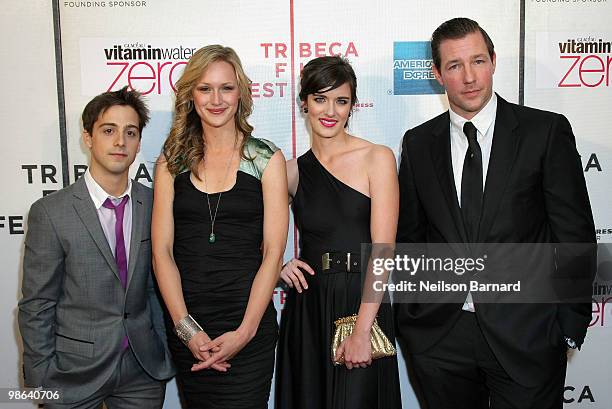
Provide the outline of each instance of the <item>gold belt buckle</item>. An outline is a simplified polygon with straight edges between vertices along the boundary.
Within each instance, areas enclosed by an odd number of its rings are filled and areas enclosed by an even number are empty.
[[[321,262],[322,270],[326,270],[330,269],[330,265],[331,259],[330,261],[330,256],[329,251],[328,253],[324,253],[321,257]]]

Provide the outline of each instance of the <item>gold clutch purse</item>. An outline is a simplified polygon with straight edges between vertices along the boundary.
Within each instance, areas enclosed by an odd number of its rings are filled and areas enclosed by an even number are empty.
[[[331,345],[331,358],[335,365],[341,365],[345,362],[342,356],[340,361],[335,361],[336,352],[342,341],[352,334],[357,318],[357,314],[340,318],[334,322],[335,326],[335,331]],[[376,359],[384,357],[396,355],[396,349],[380,328],[376,319],[375,319],[370,332],[370,338],[372,353],[372,359]]]

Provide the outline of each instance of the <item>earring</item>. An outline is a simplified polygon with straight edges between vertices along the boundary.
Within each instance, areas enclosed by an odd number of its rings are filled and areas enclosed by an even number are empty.
[[[305,107],[304,106],[303,111],[305,114],[308,113],[308,109],[309,108]]]
[[[348,117],[351,117],[352,113],[352,111],[350,111],[348,115]]]
[[[189,99],[191,100],[188,100],[187,105],[187,111],[190,112],[194,109],[194,105],[193,100]]]

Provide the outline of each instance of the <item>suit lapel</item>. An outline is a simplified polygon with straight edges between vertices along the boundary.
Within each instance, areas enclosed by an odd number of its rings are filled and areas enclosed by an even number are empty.
[[[107,263],[115,275],[119,280],[119,275],[116,262],[113,256],[107,240],[102,229],[97,213],[86,186],[84,179],[82,177],[74,183],[74,201],[73,205],[80,219],[99,249]]]
[[[513,132],[518,127],[518,122],[515,115],[510,106],[510,104],[498,96],[498,102],[493,139],[483,198],[483,206],[482,210],[478,236],[478,242],[484,242],[494,220],[506,187],[512,167],[515,161],[518,145],[518,137]]]
[[[450,143],[450,120],[448,112],[442,116],[433,129],[432,150],[432,158],[439,183],[445,198],[446,203],[455,225],[455,237],[450,237],[449,242],[456,241],[463,242],[467,241],[461,212],[459,206],[453,174],[452,165]]]
[[[132,206],[132,227],[130,243],[130,249],[128,269],[128,279],[126,291],[129,286],[133,275],[137,260],[141,243],[144,218],[143,200],[136,182],[132,182],[132,190],[131,194]]]

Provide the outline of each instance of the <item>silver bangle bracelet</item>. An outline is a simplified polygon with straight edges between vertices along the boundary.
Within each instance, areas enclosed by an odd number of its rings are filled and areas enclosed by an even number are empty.
[[[187,346],[192,337],[198,332],[203,330],[199,324],[190,316],[192,315],[188,315],[177,323],[174,329],[175,332],[184,345]]]

